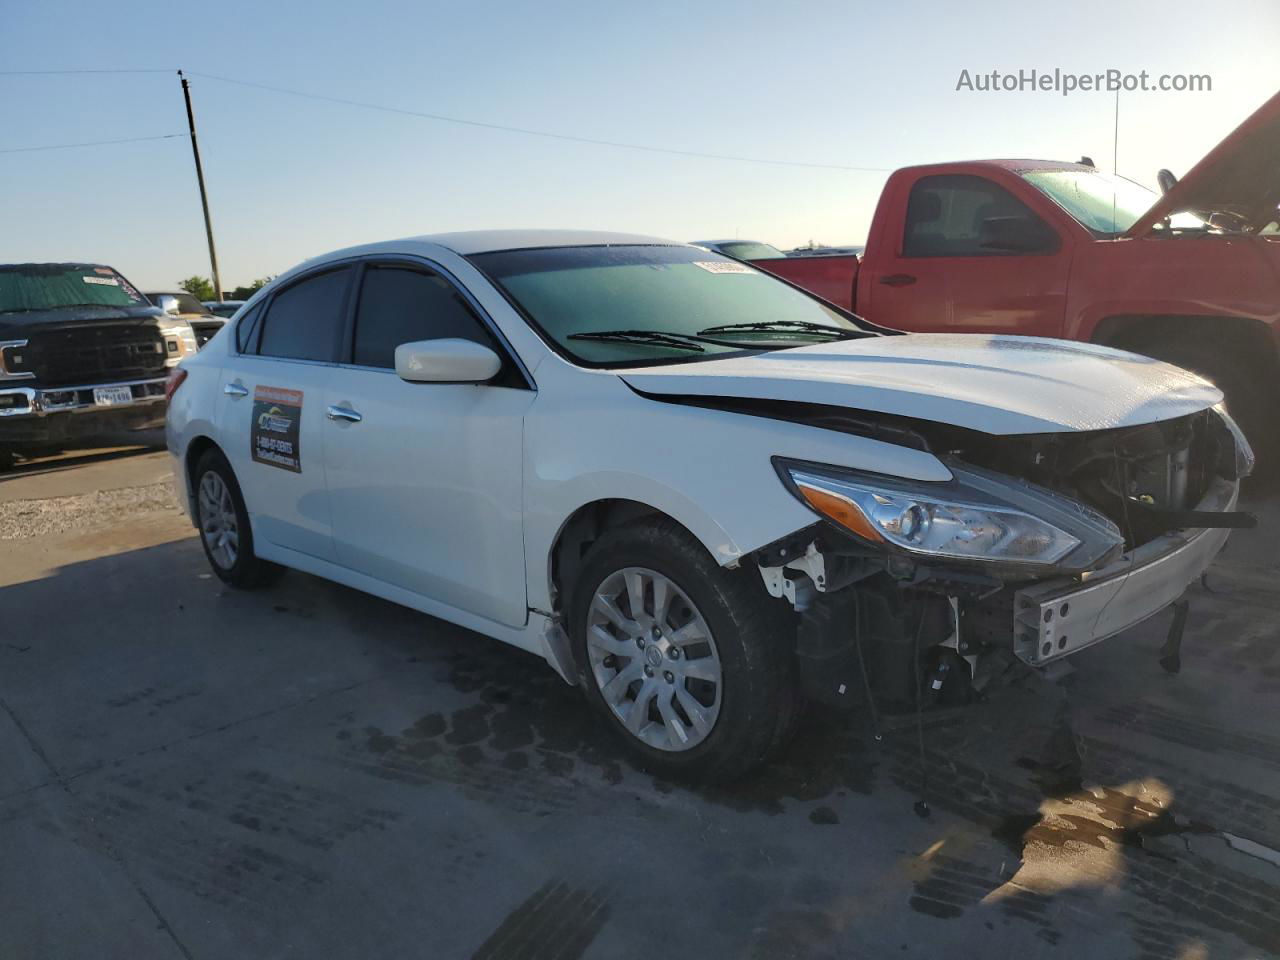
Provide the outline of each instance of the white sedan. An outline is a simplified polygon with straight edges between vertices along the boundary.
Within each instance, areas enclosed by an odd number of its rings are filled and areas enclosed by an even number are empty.
[[[171,380],[167,435],[176,476],[215,574],[234,587],[263,585],[283,566],[331,579],[495,637],[538,655],[585,694],[651,770],[722,780],[752,768],[783,744],[806,697],[863,707],[963,699],[1003,657],[1038,668],[1129,627],[1177,599],[1245,518],[1233,508],[1252,456],[1211,383],[1169,365],[1097,346],[1013,337],[902,335],[878,329],[747,265],[697,247],[637,235],[527,230],[429,236],[347,249],[303,263],[259,291],[207,348],[184,361]]]

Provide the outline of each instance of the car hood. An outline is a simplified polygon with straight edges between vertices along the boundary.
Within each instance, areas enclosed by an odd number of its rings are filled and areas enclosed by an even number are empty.
[[[1149,209],[1125,234],[1132,237],[1144,235],[1157,223],[1176,213],[1207,211],[1231,212],[1243,217],[1254,232],[1277,218],[1277,205],[1280,201],[1280,96],[1279,92],[1265,103],[1211,151]]]
[[[940,334],[915,334],[858,339],[689,363],[613,371],[634,389],[646,395],[746,398],[821,404],[921,419],[1001,435],[1100,430],[1156,422],[1196,412],[1220,402],[1222,395],[1208,380],[1159,361],[1095,345],[1025,337]]]
[[[0,339],[13,335],[18,336],[44,328],[113,323],[158,324],[167,317],[158,308],[147,306],[118,307],[102,305],[79,306],[5,313],[0,313]]]

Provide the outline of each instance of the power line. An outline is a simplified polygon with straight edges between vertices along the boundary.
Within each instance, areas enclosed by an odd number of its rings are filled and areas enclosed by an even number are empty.
[[[0,149],[0,154],[30,152],[93,146],[119,144],[177,138],[186,136],[186,134],[177,133],[164,135],[107,140],[13,148]]]
[[[156,68],[146,69],[113,68],[109,69],[71,69],[49,70],[0,70],[0,75],[9,76],[34,75],[65,75],[88,74],[139,74],[174,73],[173,69]]]
[[[389,113],[510,133],[585,144],[671,155],[782,166],[862,172],[891,172],[891,168],[885,168],[784,160],[686,150],[595,138],[520,127],[413,110],[309,92],[220,76],[196,71],[186,71],[189,75],[231,84],[309,99]]]

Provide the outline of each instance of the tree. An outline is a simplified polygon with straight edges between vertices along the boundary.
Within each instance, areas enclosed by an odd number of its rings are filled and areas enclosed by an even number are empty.
[[[179,282],[178,286],[198,300],[204,301],[216,299],[216,297],[212,284],[207,278],[198,276],[191,276]]]
[[[237,287],[229,294],[228,299],[237,300],[246,300],[272,280],[274,277],[264,277],[254,280],[250,285]]]

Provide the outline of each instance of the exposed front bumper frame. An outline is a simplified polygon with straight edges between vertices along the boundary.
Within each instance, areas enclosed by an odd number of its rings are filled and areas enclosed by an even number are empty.
[[[1214,529],[1177,531],[1151,541],[1126,554],[1104,568],[1077,579],[1062,578],[1033,584],[1015,593],[1013,620],[1015,654],[1029,665],[1040,667],[1118,634],[1164,609],[1207,569],[1227,539],[1230,529]],[[1240,484],[1218,479],[1195,508],[1200,511],[1225,512],[1235,509]]]

